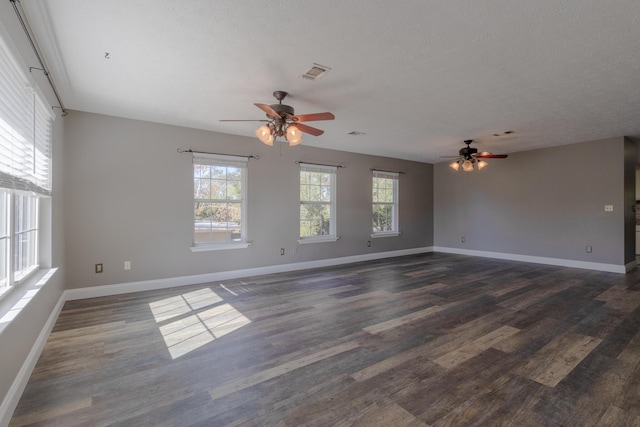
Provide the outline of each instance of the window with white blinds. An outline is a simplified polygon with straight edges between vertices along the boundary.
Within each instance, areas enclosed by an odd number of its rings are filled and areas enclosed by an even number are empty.
[[[51,165],[53,112],[25,71],[26,67],[13,54],[13,50],[3,33],[0,33],[0,295],[13,285],[25,279],[38,268],[40,197],[51,196]]]
[[[43,195],[50,195],[51,155],[52,124],[54,116],[52,112],[28,78],[21,70],[5,42],[0,39],[0,187],[31,192]]]

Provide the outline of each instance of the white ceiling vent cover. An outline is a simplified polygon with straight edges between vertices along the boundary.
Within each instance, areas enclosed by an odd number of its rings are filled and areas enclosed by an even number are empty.
[[[301,77],[304,79],[311,80],[315,80],[319,78],[327,72],[331,70],[331,68],[315,63],[314,63],[312,67],[304,73]]]

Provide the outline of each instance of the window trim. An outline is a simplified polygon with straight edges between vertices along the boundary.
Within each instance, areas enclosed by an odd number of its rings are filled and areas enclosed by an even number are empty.
[[[372,226],[372,230],[371,237],[373,238],[396,237],[401,235],[399,220],[399,179],[400,173],[397,172],[381,171],[373,169],[372,172],[372,190],[371,194],[372,198],[372,215],[373,213],[373,208],[377,205],[392,205],[392,230],[380,231],[373,231],[373,223]],[[373,187],[375,178],[391,179],[393,182],[393,203],[376,203],[373,199]]]
[[[330,182],[331,200],[328,202],[320,202],[304,201],[299,198],[298,211],[298,234],[300,234],[300,208],[303,204],[324,205],[329,204],[330,213],[329,234],[325,235],[309,236],[299,236],[298,243],[302,244],[332,242],[336,242],[339,238],[337,235],[337,197],[336,193],[337,183],[337,166],[322,165],[299,162],[300,167],[299,171],[298,192],[299,194],[302,183],[300,182],[301,172],[307,172],[326,173],[330,175]]]
[[[248,172],[248,158],[238,156],[218,154],[198,153],[194,152],[192,158],[192,176],[191,178],[192,206],[195,206],[195,194],[193,194],[193,187],[195,177],[193,173],[193,165],[198,164],[203,164],[215,166],[226,166],[237,167],[241,169],[241,210],[242,214],[240,224],[240,228],[241,240],[237,241],[199,242],[195,242],[195,209],[193,209],[192,224],[192,244],[190,248],[191,252],[198,252],[247,248],[250,244],[247,238],[248,208],[247,192]]]

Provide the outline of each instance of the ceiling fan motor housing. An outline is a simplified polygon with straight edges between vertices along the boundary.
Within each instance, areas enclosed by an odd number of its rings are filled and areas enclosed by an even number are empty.
[[[459,151],[459,155],[464,157],[464,158],[468,160],[471,159],[472,155],[477,153],[478,149],[474,148],[467,146],[468,147],[461,148]]]
[[[281,117],[286,118],[296,115],[294,113],[294,108],[288,105],[282,104],[274,104],[269,106],[281,116]]]

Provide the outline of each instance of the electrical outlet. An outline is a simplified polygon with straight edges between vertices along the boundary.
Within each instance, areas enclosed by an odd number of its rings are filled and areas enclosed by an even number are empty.
[[[614,208],[614,206],[612,205],[604,205],[604,211],[607,212],[613,212]]]
[[[586,252],[588,253],[592,253],[592,246],[588,245],[587,247],[586,245]]]
[[[465,237],[462,237],[461,240],[462,243],[465,243],[466,240]]]
[[[125,261],[124,264],[124,270],[131,270],[131,261]]]
[[[367,241],[367,247],[371,247],[371,241],[369,241],[371,240]]]
[[[101,263],[97,264],[95,264],[95,273],[102,273],[103,271],[103,264]]]
[[[281,257],[283,255],[285,255],[285,249],[283,248],[280,249],[280,253]]]

